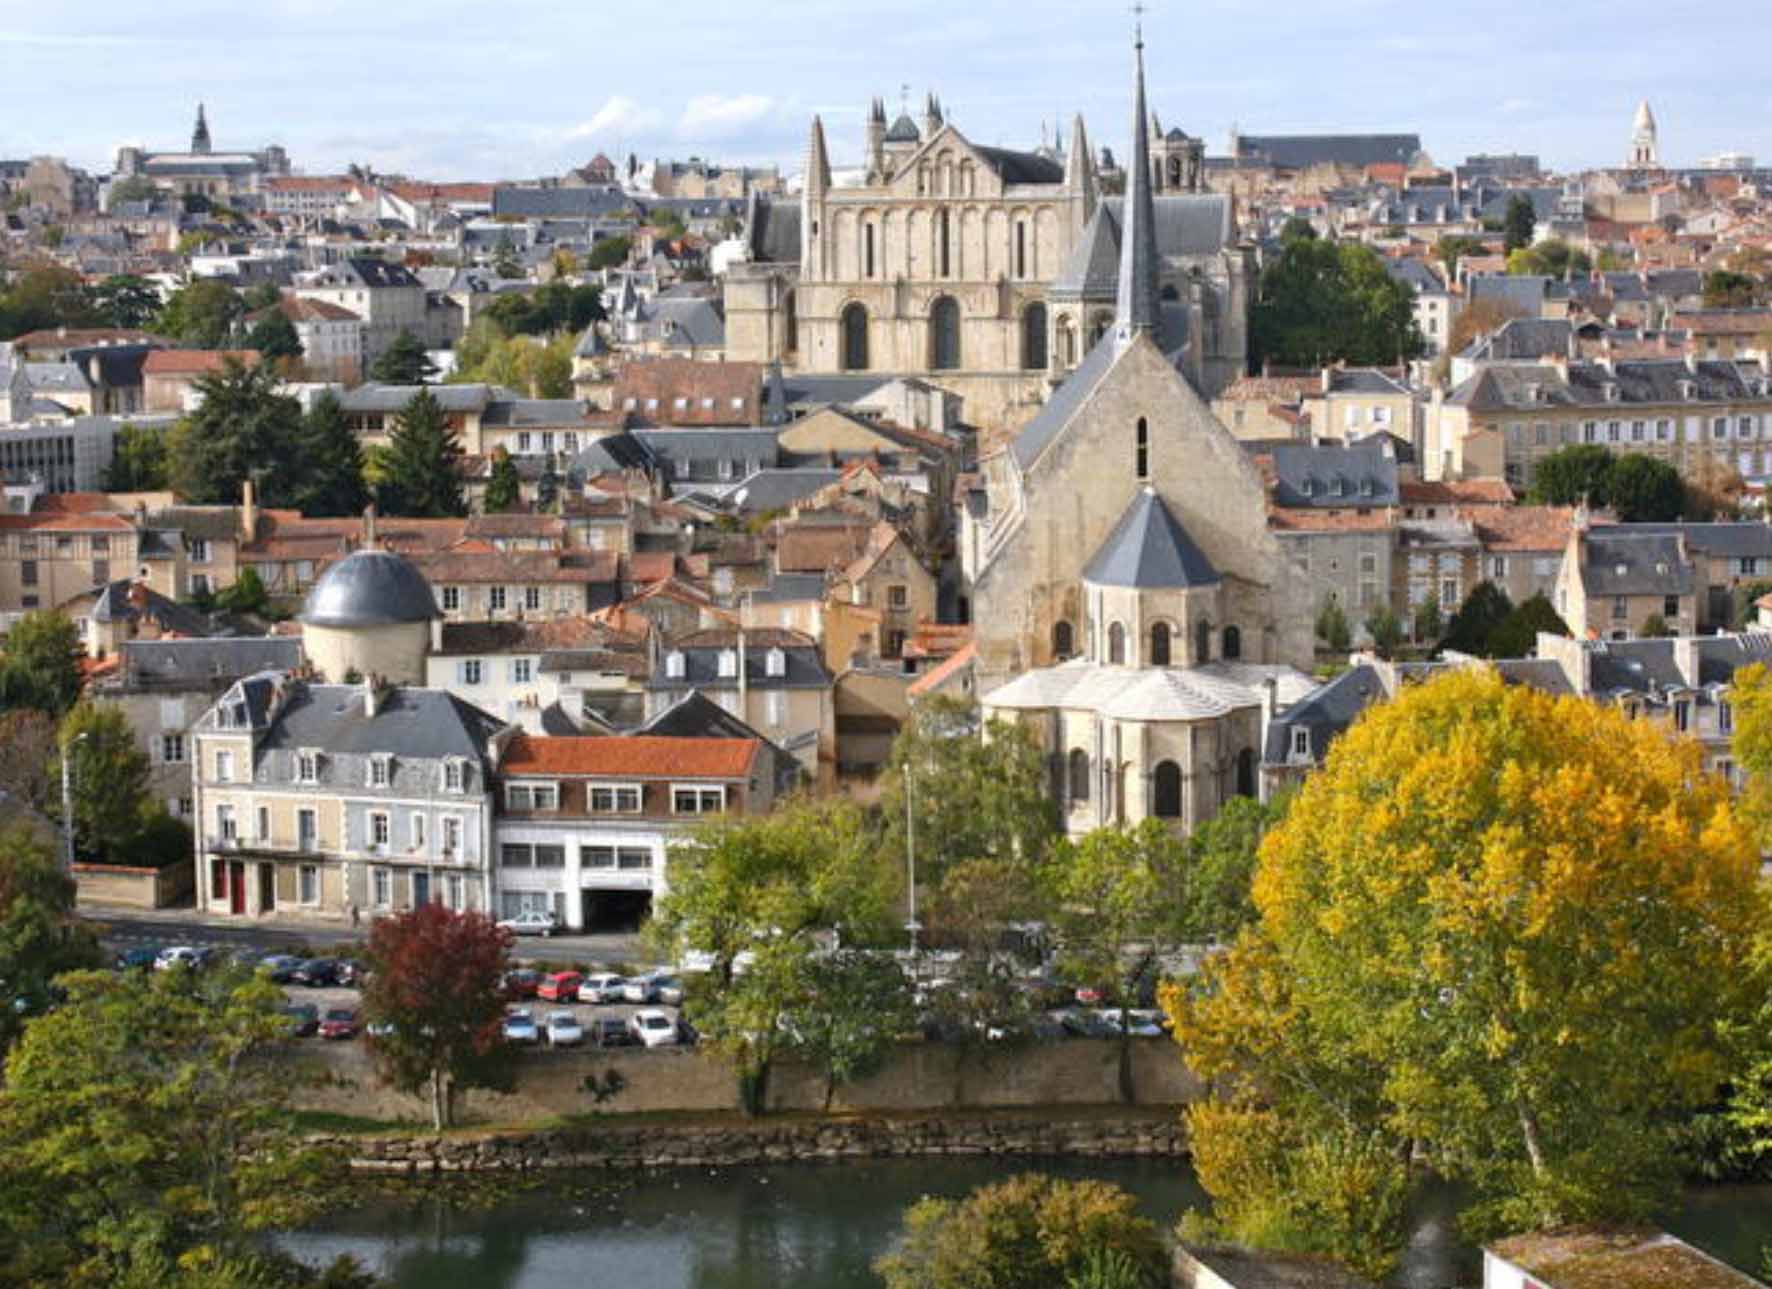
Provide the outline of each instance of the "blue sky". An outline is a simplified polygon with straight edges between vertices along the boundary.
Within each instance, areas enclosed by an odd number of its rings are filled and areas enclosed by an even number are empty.
[[[655,8],[581,0],[79,0],[0,0],[0,157],[47,152],[107,170],[117,144],[184,148],[197,100],[206,100],[218,150],[282,142],[301,171],[327,174],[354,160],[434,179],[519,178],[560,172],[598,152],[799,164],[811,115],[823,114],[836,165],[858,157],[864,105],[877,93],[895,110],[906,82],[915,108],[933,87],[960,128],[979,142],[1032,147],[1045,121],[1083,111],[1094,143],[1123,150],[1128,129],[1129,8],[1118,3],[1035,0],[682,0]],[[1153,0],[1146,19],[1152,109],[1220,151],[1233,123],[1247,133],[1417,130],[1437,161],[1456,161],[1472,151],[1534,151],[1554,166],[1612,164],[1623,157],[1636,100],[1648,96],[1660,123],[1664,159],[1678,165],[1729,148],[1772,162],[1772,81],[1757,64],[1772,32],[1772,7],[1759,0],[1720,0],[1697,11],[1661,0],[1493,0],[1440,3]]]

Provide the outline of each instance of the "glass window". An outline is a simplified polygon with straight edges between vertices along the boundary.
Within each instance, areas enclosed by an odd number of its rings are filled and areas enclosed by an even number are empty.
[[[463,790],[464,774],[464,765],[459,759],[449,759],[444,766],[444,782],[446,791],[458,792]]]
[[[458,677],[461,684],[469,686],[477,686],[482,683],[483,671],[482,661],[478,659],[465,659],[460,662],[458,669]]]
[[[630,847],[624,847],[617,850],[617,864],[620,869],[629,871],[650,869],[652,865],[652,853],[650,849]]]
[[[301,865],[298,869],[298,894],[299,902],[305,905],[319,904],[320,894],[319,870],[317,865]]]
[[[370,826],[370,840],[372,845],[378,847],[384,847],[390,844],[391,833],[390,818],[386,812],[374,812],[369,816]]]
[[[1292,740],[1291,751],[1294,758],[1309,758],[1311,754],[1311,748],[1310,731],[1304,727],[1295,727],[1292,731]]]
[[[581,847],[581,866],[587,868],[613,868],[615,864],[615,851],[614,847],[596,846]]]
[[[532,585],[524,587],[524,606],[526,611],[539,611],[543,605],[543,589],[539,586]]]
[[[426,846],[427,838],[427,818],[423,813],[415,812],[410,815],[410,825],[411,847],[416,850],[421,850]]]
[[[234,756],[232,752],[223,750],[216,753],[215,760],[215,780],[220,783],[228,783],[233,781]]]
[[[592,813],[639,813],[641,809],[641,788],[637,785],[621,785],[600,784],[590,787],[590,809]]]
[[[528,684],[532,679],[533,663],[531,659],[513,659],[511,666],[511,679],[514,684]]]
[[[182,763],[186,760],[185,739],[182,734],[170,734],[162,736],[160,741],[161,759],[162,763]]]
[[[309,784],[317,782],[318,755],[312,751],[300,751],[298,755],[298,778],[300,782]]]
[[[488,605],[490,610],[495,612],[504,611],[507,606],[507,589],[503,586],[494,586],[488,589]]]
[[[563,868],[565,861],[565,849],[562,844],[535,844],[534,851],[535,868]]]
[[[461,609],[461,588],[457,586],[444,586],[442,590],[442,607],[445,612],[455,612]]]
[[[371,896],[373,906],[379,909],[388,908],[391,904],[391,875],[388,869],[379,867],[371,870]]]
[[[443,842],[442,851],[445,856],[455,856],[462,852],[462,822],[460,818],[452,816],[446,816],[443,821]]]
[[[390,758],[385,755],[375,755],[370,758],[369,767],[369,784],[373,787],[385,787],[389,785],[391,776]]]

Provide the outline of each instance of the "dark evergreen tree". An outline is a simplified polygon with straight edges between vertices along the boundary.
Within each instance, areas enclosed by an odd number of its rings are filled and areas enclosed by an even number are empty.
[[[156,491],[167,488],[169,468],[167,433],[160,428],[145,428],[126,423],[119,428],[114,443],[112,460],[104,476],[105,491],[116,492]]]
[[[279,376],[268,362],[247,366],[230,357],[220,371],[199,378],[195,386],[202,399],[196,411],[184,418],[173,432],[170,448],[172,486],[185,500],[198,504],[225,504],[239,501],[241,483],[250,477],[256,484],[260,501],[267,506],[296,505],[296,486],[304,471],[300,450],[303,417],[299,401],[279,392]]]
[[[1511,600],[1493,583],[1485,579],[1473,589],[1451,621],[1440,647],[1479,657],[1489,657],[1492,651],[1491,637],[1513,611]]]
[[[248,330],[245,340],[245,347],[257,351],[265,360],[288,359],[300,359],[303,355],[303,348],[293,323],[279,310],[273,310],[265,315]]]
[[[418,385],[427,383],[438,373],[438,368],[429,358],[421,341],[411,331],[403,329],[369,368],[369,380],[379,383],[401,385]]]
[[[483,499],[483,508],[486,513],[500,513],[512,510],[520,503],[521,489],[520,476],[508,452],[501,447],[493,454],[491,471]]]
[[[378,490],[378,505],[384,514],[412,517],[455,517],[467,514],[461,474],[462,449],[459,438],[430,389],[423,389],[410,400],[397,418],[382,460],[383,479]]]
[[[1541,591],[1521,603],[1489,635],[1487,643],[1490,657],[1499,658],[1524,658],[1534,653],[1538,633],[1542,632],[1566,637],[1570,635],[1569,627]]]
[[[360,442],[348,424],[339,401],[330,391],[323,392],[303,419],[301,437],[303,477],[297,492],[297,503],[305,516],[316,517],[337,517],[358,514],[370,501],[364,477],[364,461]]]
[[[1517,192],[1509,201],[1504,219],[1505,251],[1509,253],[1528,247],[1532,244],[1537,223],[1535,210],[1529,195]]]
[[[1686,489],[1678,469],[1670,463],[1639,453],[1621,456],[1614,462],[1608,481],[1609,501],[1618,518],[1625,523],[1648,522],[1670,522],[1680,519],[1686,503]]]

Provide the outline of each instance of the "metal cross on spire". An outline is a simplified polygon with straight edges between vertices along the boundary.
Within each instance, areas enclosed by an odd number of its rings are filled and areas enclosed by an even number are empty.
[[[1148,6],[1141,0],[1135,0],[1130,9],[1135,18],[1135,33],[1137,45],[1142,48],[1142,17],[1148,10]]]

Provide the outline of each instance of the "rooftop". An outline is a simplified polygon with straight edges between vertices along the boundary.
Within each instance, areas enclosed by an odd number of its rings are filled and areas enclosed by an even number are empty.
[[[542,775],[672,779],[746,779],[750,774],[762,745],[760,739],[684,738],[650,735],[633,735],[622,737],[543,737],[522,734],[510,742],[500,768],[509,776]]]

